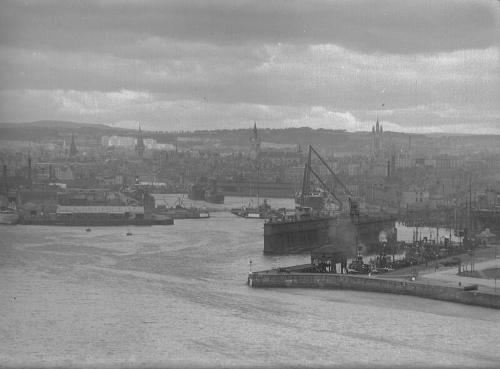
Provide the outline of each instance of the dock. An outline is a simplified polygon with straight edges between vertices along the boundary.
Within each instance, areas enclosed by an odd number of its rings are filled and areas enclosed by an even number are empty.
[[[465,279],[454,278],[465,282],[450,283],[450,273],[448,273],[448,280],[442,280],[438,276],[425,276],[421,278],[414,276],[396,276],[339,274],[335,273],[314,273],[308,272],[310,264],[286,267],[269,270],[249,273],[247,283],[251,288],[307,288],[330,289],[341,289],[361,291],[405,295],[479,306],[496,309],[500,309],[500,294],[485,285],[472,283],[479,280],[470,278]]]

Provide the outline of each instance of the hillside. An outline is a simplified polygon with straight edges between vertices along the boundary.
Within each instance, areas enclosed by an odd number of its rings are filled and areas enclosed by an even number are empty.
[[[0,138],[5,140],[24,141],[37,141],[64,138],[71,134],[87,136],[94,136],[115,135],[131,133],[133,131],[124,129],[111,127],[101,124],[84,123],[65,121],[42,120],[41,121],[18,123],[0,123]]]

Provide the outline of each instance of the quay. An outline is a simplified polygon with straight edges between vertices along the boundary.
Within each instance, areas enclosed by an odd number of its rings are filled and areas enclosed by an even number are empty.
[[[485,307],[496,309],[500,309],[500,295],[493,286],[494,281],[490,279],[473,278],[456,274],[456,268],[442,268],[413,275],[399,274],[393,275],[389,273],[382,275],[362,275],[327,273],[314,273],[308,272],[312,264],[306,264],[249,273],[247,283],[251,288],[307,288],[330,289],[342,289],[362,291],[406,295]],[[475,264],[476,270],[496,268],[500,268],[500,258]]]
[[[97,218],[93,219],[89,218],[85,219],[73,219],[51,218],[26,218],[28,219],[21,218],[18,224],[27,225],[59,226],[97,227],[95,226],[142,226],[165,225],[174,225],[174,219],[170,218],[160,219],[103,219]]]

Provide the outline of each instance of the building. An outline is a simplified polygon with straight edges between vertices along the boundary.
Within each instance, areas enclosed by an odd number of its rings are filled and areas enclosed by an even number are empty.
[[[429,206],[430,202],[430,195],[429,191],[424,190],[416,188],[408,191],[402,191],[401,196],[400,206],[404,208],[410,207],[411,208],[418,208],[425,207]]]

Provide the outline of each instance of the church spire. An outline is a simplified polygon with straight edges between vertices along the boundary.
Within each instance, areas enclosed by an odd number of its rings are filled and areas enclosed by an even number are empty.
[[[251,144],[252,148],[252,157],[253,155],[255,159],[256,158],[259,156],[260,152],[261,141],[257,130],[256,122],[254,121],[253,133],[251,138],[250,139]]]
[[[145,150],[145,147],[143,138],[140,123],[138,132],[137,141],[136,147],[135,147],[137,155],[141,158],[142,158]]]
[[[74,133],[73,135],[72,133],[71,138],[70,150],[69,152],[70,156],[75,156],[78,152],[75,141]]]

